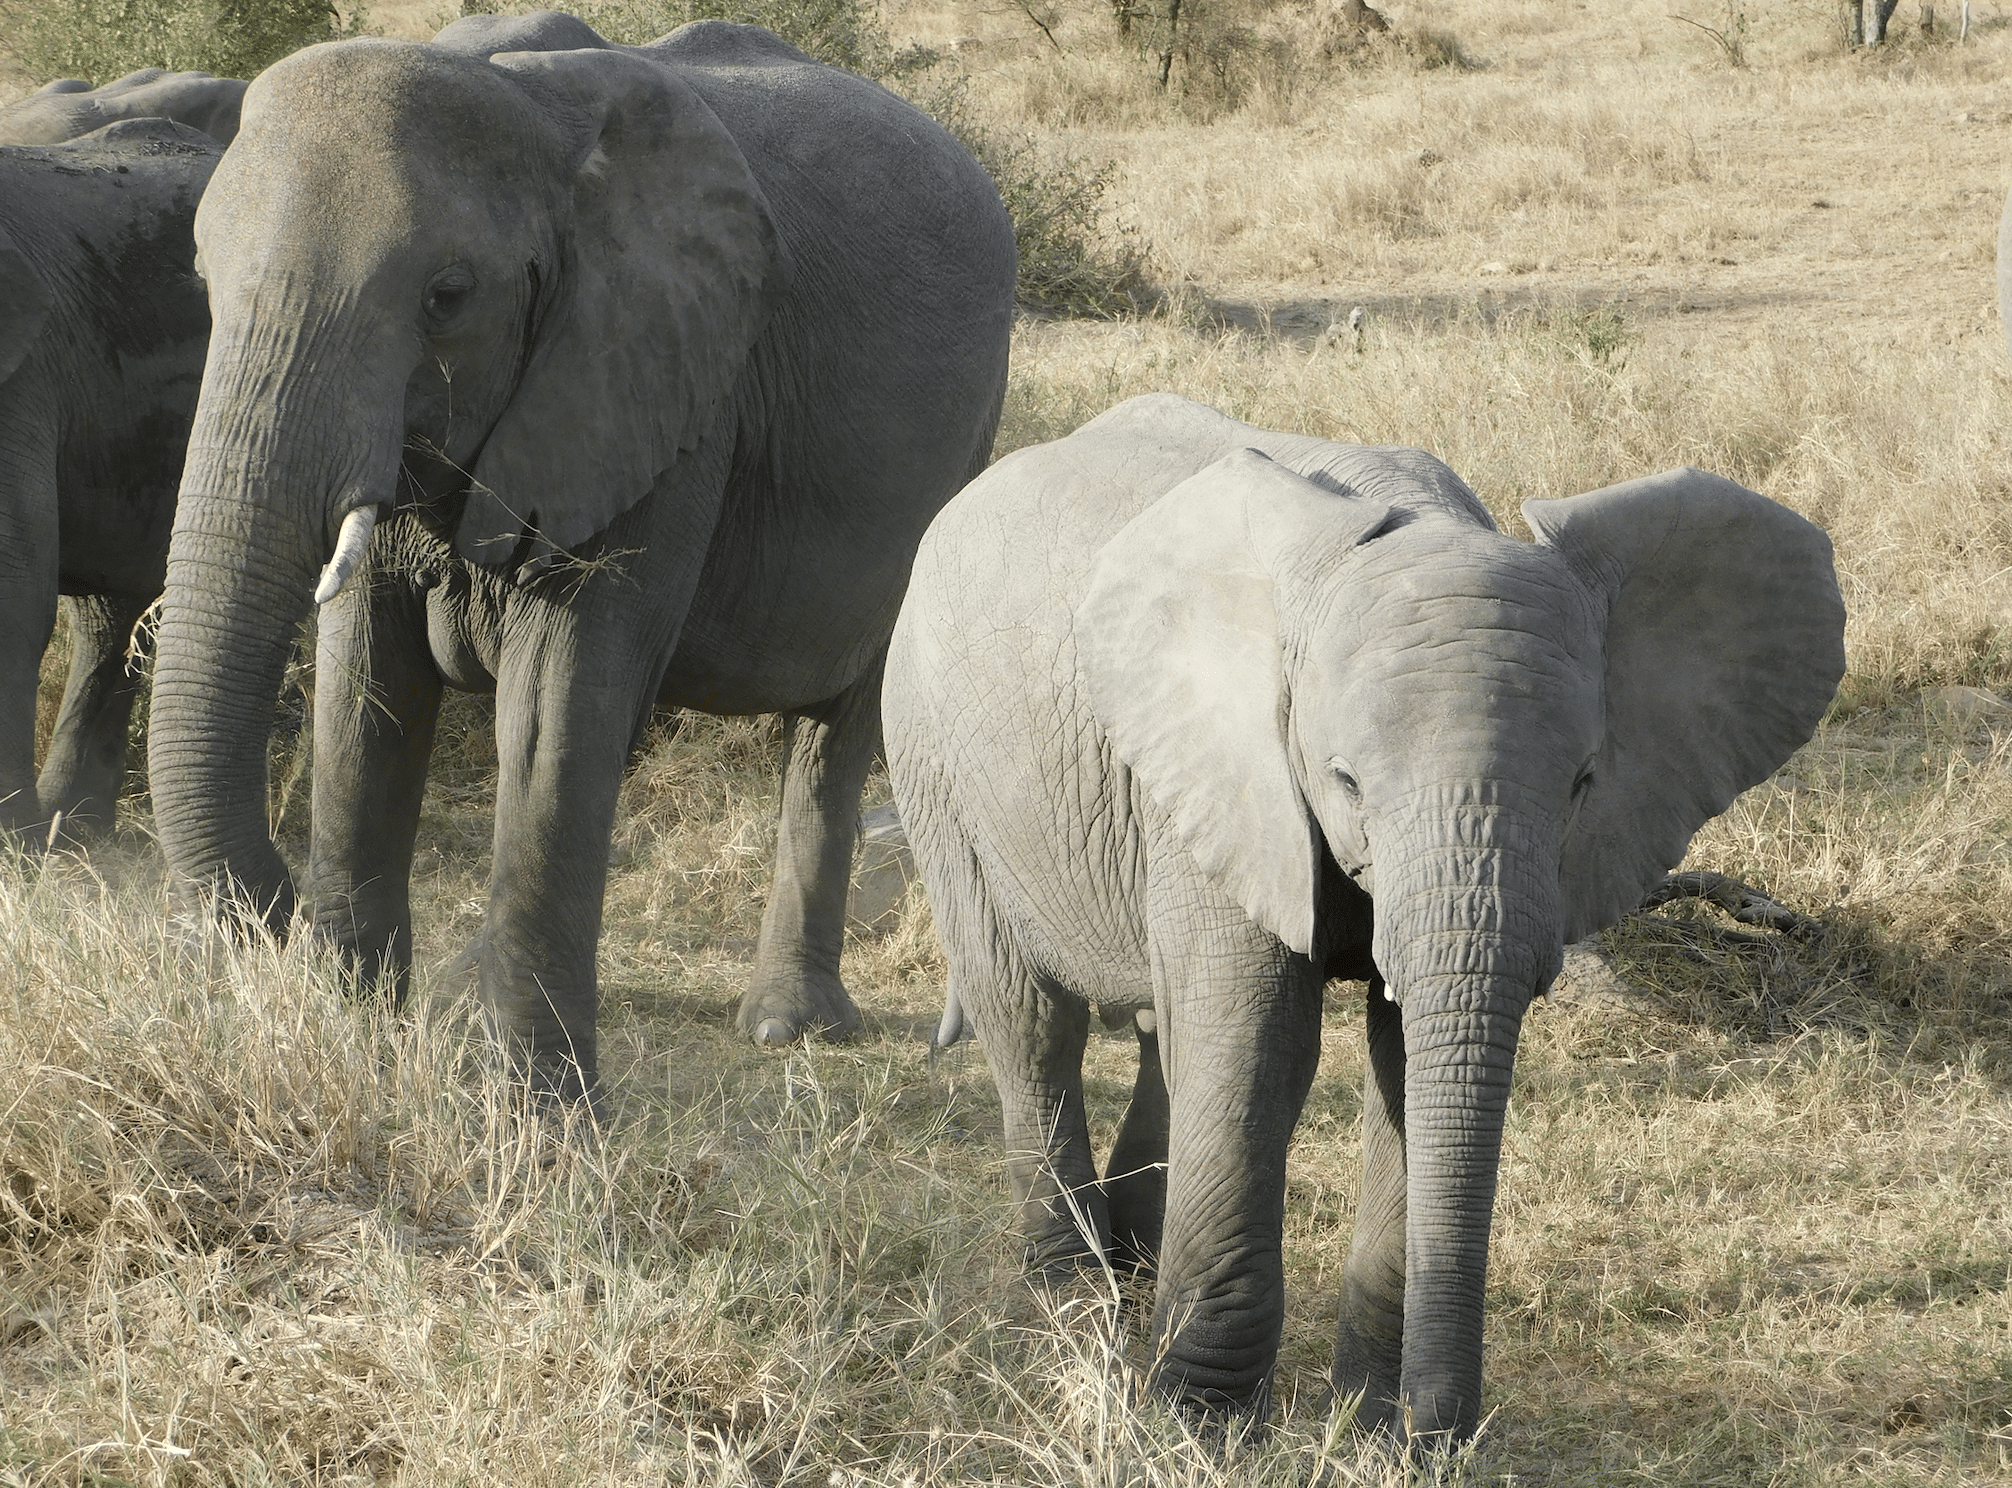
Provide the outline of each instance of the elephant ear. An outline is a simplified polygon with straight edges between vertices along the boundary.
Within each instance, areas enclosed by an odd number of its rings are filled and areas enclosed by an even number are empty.
[[[1388,507],[1325,490],[1249,448],[1217,461],[1174,487],[1114,535],[1096,556],[1087,593],[1075,612],[1075,639],[1088,699],[1118,758],[1128,766],[1203,871],[1273,935],[1302,955],[1312,952],[1321,840],[1291,765],[1286,728],[1287,699],[1274,578],[1310,545],[1354,545],[1383,525]]]
[[[1827,534],[1790,510],[1731,481],[1696,469],[1680,469],[1562,500],[1531,500],[1522,512],[1539,541],[1558,550],[1593,590],[1609,600],[1605,677],[1605,739],[1564,849],[1561,884],[1568,942],[1584,937],[1632,912],[1649,889],[1681,860],[1695,832],[1745,790],[1769,777],[1813,734],[1845,673],[1844,612]]]
[[[692,451],[711,430],[787,279],[786,259],[762,194],[737,144],[703,100],[669,68],[618,51],[504,53],[491,60],[586,113],[589,128],[576,156],[571,221],[562,231],[561,261],[519,386],[473,464],[474,485],[456,532],[456,550],[476,562],[504,562],[531,532],[560,550],[584,541],[646,495],[680,451]]]
[[[4,231],[0,229],[0,383],[9,378],[23,363],[39,336],[52,307],[40,275]]]

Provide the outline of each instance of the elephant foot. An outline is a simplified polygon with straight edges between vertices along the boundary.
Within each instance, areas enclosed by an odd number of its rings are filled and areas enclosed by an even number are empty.
[[[535,1060],[523,1072],[531,1097],[534,1111],[549,1125],[563,1129],[583,1122],[591,1132],[607,1131],[609,1114],[606,1098],[595,1076],[583,1073],[576,1061],[565,1060]]]
[[[1219,1433],[1228,1430],[1232,1422],[1247,1417],[1253,1425],[1248,1429],[1261,1431],[1272,1409],[1273,1371],[1268,1370],[1248,1391],[1221,1388],[1208,1382],[1200,1370],[1194,1374],[1169,1359],[1159,1366],[1151,1380],[1152,1391],[1175,1406],[1204,1439],[1221,1440]]]
[[[474,977],[479,973],[487,948],[487,932],[486,927],[477,933],[464,948],[445,968],[444,977],[449,980],[464,980]]]
[[[808,1033],[835,1040],[854,1038],[864,1026],[857,1007],[837,975],[829,973],[800,974],[792,979],[758,973],[742,999],[735,1018],[736,1029],[762,1047],[777,1048],[787,1046]]]
[[[1394,1443],[1404,1441],[1408,1427],[1400,1401],[1401,1340],[1374,1340],[1343,1320],[1331,1372],[1332,1386],[1337,1397],[1361,1396],[1354,1423],[1357,1432],[1384,1438]]]

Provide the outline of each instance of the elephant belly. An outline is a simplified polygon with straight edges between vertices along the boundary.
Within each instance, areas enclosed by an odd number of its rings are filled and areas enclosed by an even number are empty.
[[[846,408],[783,443],[797,452],[739,481],[727,492],[705,564],[660,689],[660,703],[726,714],[797,710],[830,700],[867,670],[888,640],[901,604],[915,549],[932,515],[955,493],[986,440],[990,390],[966,389],[959,408],[941,410],[928,439],[909,428],[886,429],[857,449],[857,431],[872,423],[867,409]]]
[[[1100,1008],[1150,1008],[1155,1003],[1143,915],[1143,885],[1126,882],[1129,875],[1113,871],[1109,861],[1115,844],[1088,839],[1073,842],[1057,838],[1038,856],[989,844],[978,849],[997,909],[1024,957],[1043,974]]]
[[[153,596],[164,587],[169,532],[174,506],[174,485],[141,487],[66,480],[60,493],[60,587],[64,593],[85,594],[112,593]]]

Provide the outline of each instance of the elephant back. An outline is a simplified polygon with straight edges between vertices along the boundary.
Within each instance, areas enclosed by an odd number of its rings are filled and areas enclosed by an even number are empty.
[[[73,78],[56,82],[0,110],[0,144],[27,145],[55,144],[83,137],[116,122],[134,120],[171,120],[198,131],[222,146],[236,134],[245,82],[196,72],[168,74],[159,69],[143,69],[95,90]]]

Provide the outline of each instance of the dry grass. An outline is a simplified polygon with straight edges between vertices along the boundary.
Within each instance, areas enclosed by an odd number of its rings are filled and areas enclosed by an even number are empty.
[[[1815,944],[1757,943],[1675,910],[1609,935],[1638,1006],[1538,1008],[1528,1024],[1506,1145],[1489,1308],[1489,1424],[1475,1455],[1442,1475],[1484,1482],[1771,1484],[2012,1482],[2012,712],[1949,710],[1947,687],[2012,687],[2007,364],[1988,273],[2012,110],[2012,32],[1989,4],[1964,49],[1909,37],[1876,60],[1841,53],[1824,3],[1757,3],[1743,71],[1653,3],[1390,3],[1401,34],[1443,28],[1481,68],[1427,67],[1419,47],[1325,61],[1281,51],[1260,82],[1161,97],[1100,6],[1037,7],[1068,51],[1059,56],[1018,11],[919,3],[889,14],[895,34],[952,49],[990,121],[1116,165],[1119,214],[1139,226],[1173,302],[1144,323],[1023,323],[1002,449],[1061,434],[1124,395],[1167,387],[1272,427],[1430,448],[1463,472],[1512,528],[1517,505],[1687,461],[1728,473],[1812,515],[1833,533],[1852,611],[1847,689],[1818,740],[1698,838],[1693,860],[1757,881],[1825,924]],[[1355,1189],[1361,991],[1335,988],[1321,1069],[1293,1154],[1282,1416],[1262,1439],[1203,1443],[1140,1397],[1137,1323],[1098,1278],[1051,1297],[1020,1282],[983,1056],[967,1046],[927,1061],[943,980],[924,904],[848,954],[868,1029],[858,1044],[762,1056],[730,1034],[765,886],[779,757],[772,723],[692,719],[655,737],[624,793],[603,954],[604,1052],[618,1122],[603,1142],[525,1121],[442,968],[480,922],[491,802],[485,704],[451,706],[415,868],[423,1014],[394,1019],[353,1007],[308,950],[173,941],[141,797],[98,859],[0,864],[0,1483],[1399,1483],[1404,1471],[1354,1443],[1322,1380]],[[1108,1141],[1130,1083],[1130,1043],[1097,1038],[1087,1074],[1099,1139]],[[1284,11],[1268,36],[1316,36],[1320,18]],[[1328,330],[1362,303],[1365,334]]]

